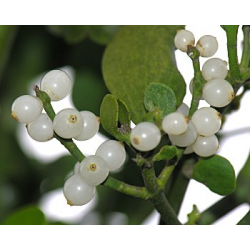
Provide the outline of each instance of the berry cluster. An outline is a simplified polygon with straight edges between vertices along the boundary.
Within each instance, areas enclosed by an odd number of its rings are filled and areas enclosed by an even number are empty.
[[[181,147],[185,147],[184,155],[194,152],[201,157],[208,157],[216,153],[219,147],[219,143],[217,138],[215,135],[219,130],[221,126],[221,114],[215,109],[211,107],[206,107],[196,110],[191,118],[189,116],[189,108],[184,102],[176,111],[164,117],[162,121],[161,128],[169,137],[172,144]],[[228,73],[227,64],[228,63],[218,58],[213,58],[206,61],[202,68],[202,75],[206,82],[203,87],[201,99],[203,99],[209,104],[214,107],[223,107],[229,104],[234,97],[234,91],[230,83],[225,80]],[[130,137],[131,143],[133,147],[140,151],[148,151],[154,149],[159,145],[161,138],[161,131],[155,124],[148,122],[143,122],[138,124],[132,131]],[[202,57],[210,57],[214,55],[218,48],[218,43],[215,37],[207,35],[200,38],[196,44],[196,48]],[[176,35],[174,41],[176,48],[186,53],[190,47],[194,47],[195,41],[193,33],[187,30],[179,30]],[[193,79],[190,84],[190,91],[193,92]]]
[[[11,110],[12,117],[18,121],[26,124],[27,131],[30,137],[36,141],[43,142],[51,140],[55,134],[60,137],[66,139],[74,139],[80,141],[84,141],[93,137],[99,131],[100,120],[92,112],[86,111],[80,111],[70,108],[64,109],[57,113],[52,121],[47,114],[43,113],[43,102],[37,97],[29,95],[24,95],[19,97],[13,102]],[[87,157],[81,162],[77,163],[73,174],[66,182],[64,186],[64,195],[70,205],[83,205],[89,202],[95,196],[95,186],[99,185],[107,178],[109,171],[113,171],[119,168],[124,164],[126,157],[125,147],[120,142],[112,140],[108,140],[99,146],[95,155]],[[67,73],[61,70],[53,70],[45,74],[40,83],[41,90],[47,93],[51,101],[59,101],[66,97],[72,89],[72,82]]]

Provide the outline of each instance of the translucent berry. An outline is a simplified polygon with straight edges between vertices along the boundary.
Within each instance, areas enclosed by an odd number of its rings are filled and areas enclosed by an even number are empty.
[[[202,68],[202,74],[205,80],[209,81],[213,79],[225,79],[228,73],[227,64],[227,62],[222,60],[218,58],[211,58],[205,62]]]
[[[106,141],[99,146],[96,152],[96,155],[99,156],[105,160],[105,161],[108,165],[109,170],[112,171],[119,169],[124,163],[126,158],[126,152],[124,147],[122,143],[114,140],[110,140]]]
[[[174,112],[164,117],[163,121],[162,122],[162,128],[166,134],[177,135],[184,133],[187,129],[188,124],[186,119],[184,115],[178,112]]]
[[[202,97],[203,95],[204,100],[212,106],[217,107],[223,107],[227,105],[231,102],[234,97],[234,91],[230,83],[227,81],[223,79],[215,79],[210,81],[209,81],[204,85],[203,90]]]
[[[185,117],[188,116],[189,112],[189,108],[187,104],[183,103],[182,103],[176,111],[177,112],[182,113]]]
[[[217,137],[214,135],[210,136],[198,136],[197,139],[193,145],[193,149],[196,154],[202,157],[208,157],[214,155],[217,151],[219,147],[219,143]]]
[[[57,134],[61,137],[67,139],[75,137],[79,135],[80,134],[83,127],[83,120],[81,114],[76,110],[72,109],[68,108],[70,109],[64,109],[59,112],[55,117],[53,122],[53,126],[56,133]]]
[[[80,134],[77,136],[73,138],[77,140],[79,141],[82,141],[87,140],[93,137],[99,130],[99,126],[100,122],[98,117],[95,116],[92,112],[88,111],[81,111],[80,114],[82,115],[83,121],[83,127]]]
[[[189,121],[187,129],[183,134],[179,135],[169,135],[169,138],[173,145],[175,145],[181,147],[186,147],[194,143],[197,137],[197,132],[194,125],[193,125],[192,121]]]
[[[35,141],[43,142],[51,140],[53,137],[54,130],[53,129],[53,124],[51,120],[48,116],[47,114],[41,114],[36,120],[28,124],[27,125],[27,129],[28,133],[32,139],[37,140]]]
[[[74,167],[74,172],[73,170],[74,174],[80,174],[80,164],[82,163],[78,162],[77,162]]]
[[[11,116],[18,121],[24,123],[29,123],[35,121],[41,114],[43,109],[43,105],[40,99],[36,97],[29,95],[24,95],[19,97],[13,102],[11,110],[12,111]]]
[[[94,155],[92,156],[87,157],[81,162],[80,169],[80,175],[84,182],[90,185],[96,186],[97,185],[101,184],[107,177],[109,173],[109,171],[108,164],[99,156]]]
[[[81,178],[79,174],[75,174],[70,177],[67,180],[64,185],[63,192],[68,204],[72,206],[75,205],[75,206],[79,206],[84,205],[90,202],[93,198],[95,194],[96,188],[93,186],[86,184]]]
[[[178,49],[184,52],[188,52],[187,51],[189,45],[193,46],[195,42],[195,39],[193,33],[187,30],[185,30],[181,29],[183,30],[178,30],[174,40],[175,46]]]
[[[69,76],[65,71],[59,70],[53,70],[48,72],[48,73],[44,75],[41,81],[41,90],[47,93],[51,99],[51,101],[58,101],[64,98],[68,95],[71,90],[72,86],[72,82],[70,77]]]
[[[193,144],[192,144],[188,146],[187,146],[183,153],[185,155],[190,154],[194,152],[193,148]]]
[[[221,114],[216,110],[212,108],[208,107],[204,107],[195,111],[195,112],[192,117],[192,121],[196,128],[198,134],[201,135],[206,136],[210,136],[218,132],[221,126]]]
[[[196,47],[200,53],[201,56],[204,57],[209,57],[213,56],[216,52],[218,48],[218,43],[216,38],[212,36],[208,35],[204,35],[206,36],[201,37],[198,42],[197,41]]]
[[[131,131],[130,138],[131,143],[133,147],[140,151],[149,151],[157,147],[157,146],[160,142],[161,138],[161,134],[159,128],[154,124],[150,122],[141,122]]]

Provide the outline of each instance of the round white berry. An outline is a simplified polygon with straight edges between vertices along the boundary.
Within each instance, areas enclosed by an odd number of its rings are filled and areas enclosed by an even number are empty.
[[[154,124],[150,122],[142,122],[138,124],[137,124],[135,128],[131,131],[130,138],[131,143],[133,147],[140,151],[149,151],[157,147],[160,142],[161,138],[161,133],[158,127]]]
[[[228,73],[227,64],[227,62],[222,60],[218,58],[211,58],[205,62],[202,68],[202,74],[205,80],[209,81],[213,79],[225,79]]]
[[[186,154],[190,154],[194,152],[193,148],[193,144],[192,144],[188,146],[187,146],[183,153],[183,154],[188,155]]]
[[[192,121],[196,128],[198,134],[201,135],[206,136],[210,136],[218,132],[221,126],[221,114],[216,110],[212,108],[208,107],[204,107],[195,111],[192,117]]]
[[[126,158],[126,152],[124,147],[122,143],[114,140],[110,140],[106,141],[99,146],[96,152],[96,155],[99,156],[105,160],[105,161],[108,165],[109,170],[112,171],[119,169],[124,163]]]
[[[87,140],[93,137],[99,130],[99,126],[100,122],[98,117],[95,116],[92,112],[88,111],[81,111],[80,113],[83,119],[83,126],[81,132],[78,136],[74,137],[75,140],[82,141]]]
[[[204,100],[212,106],[217,107],[223,107],[227,105],[231,102],[234,97],[234,91],[230,83],[227,81],[223,79],[216,79],[208,81],[204,86],[203,89],[202,97],[203,95]]]
[[[189,121],[187,129],[183,134],[179,135],[169,135],[169,138],[173,145],[175,145],[181,147],[186,147],[194,143],[197,137],[197,132],[194,125],[193,125],[192,121]]]
[[[193,33],[187,30],[178,30],[174,40],[175,46],[178,49],[184,52],[187,52],[188,46],[193,46],[195,42],[195,39]]]
[[[41,114],[43,109],[43,105],[40,99],[36,97],[29,95],[24,95],[19,97],[13,102],[11,110],[12,111],[11,116],[18,121],[24,123],[28,123],[32,122],[38,118]]]
[[[179,135],[185,132],[187,129],[188,124],[186,119],[184,115],[180,113],[176,112],[173,112],[164,117],[163,121],[162,122],[162,128],[166,134]]]
[[[197,41],[196,47],[200,53],[201,56],[204,57],[209,57],[213,56],[216,52],[218,48],[218,43],[216,38],[212,36],[208,35],[204,35],[206,36],[201,37],[198,42]]]
[[[99,156],[94,155],[92,156],[87,157],[81,162],[80,169],[80,175],[84,182],[85,182],[90,185],[94,185],[95,186],[101,184],[107,177],[109,173],[108,164]]]
[[[214,155],[217,151],[219,147],[219,143],[217,137],[214,135],[210,136],[198,136],[197,139],[193,145],[193,149],[196,154],[202,157],[208,157]]]
[[[83,127],[83,120],[81,114],[76,110],[68,108],[69,109],[64,109],[57,113],[54,119],[53,124],[54,129],[56,133],[57,134],[61,137],[67,139],[75,137],[79,135]]]
[[[65,71],[61,70],[53,70],[48,72],[48,73],[44,75],[41,81],[41,90],[47,93],[52,101],[58,101],[64,98],[68,95],[71,90],[72,86],[72,82],[70,77],[69,76]]]
[[[41,142],[43,142],[51,140],[53,137],[54,130],[53,129],[53,124],[51,120],[48,116],[47,114],[41,114],[36,120],[28,124],[27,125],[27,130],[30,137],[35,140]]]
[[[80,174],[80,164],[82,163],[78,162],[77,162],[74,167],[74,169],[73,173],[76,174]]]
[[[189,115],[189,108],[187,104],[183,103],[182,103],[176,111],[177,112],[182,113],[185,117]]]
[[[81,178],[79,174],[75,174],[73,175],[67,179],[64,185],[63,192],[68,204],[72,206],[74,205],[77,206],[85,205],[86,204],[92,200],[95,194],[96,188],[93,186],[86,184]]]

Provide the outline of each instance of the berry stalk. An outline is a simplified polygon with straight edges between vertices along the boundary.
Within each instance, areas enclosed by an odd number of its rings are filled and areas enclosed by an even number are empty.
[[[202,95],[202,92],[203,86],[205,82],[202,75],[200,68],[200,63],[199,58],[200,54],[198,50],[194,47],[189,47],[188,52],[188,54],[192,61],[194,70],[193,90],[193,92],[190,110],[189,111],[189,117],[191,118],[193,114],[197,109],[198,108],[200,99]]]

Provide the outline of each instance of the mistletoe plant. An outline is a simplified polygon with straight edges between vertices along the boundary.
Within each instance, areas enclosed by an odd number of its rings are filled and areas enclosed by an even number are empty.
[[[222,26],[226,33],[227,39],[228,63],[218,58],[209,58],[201,68],[200,57],[212,57],[218,49],[218,43],[215,37],[208,35],[201,37],[195,44],[195,38],[191,31],[186,30],[180,26],[133,26],[123,27],[108,45],[103,57],[103,76],[110,93],[105,96],[100,108],[100,118],[91,112],[71,109],[64,109],[55,115],[51,102],[63,99],[71,91],[72,85],[70,77],[63,70],[52,70],[42,78],[40,86],[34,88],[36,96],[25,95],[16,99],[12,106],[12,117],[25,124],[29,135],[36,141],[46,141],[55,138],[62,143],[77,160],[73,174],[64,184],[64,195],[69,205],[86,205],[94,196],[98,184],[151,203],[161,216],[160,224],[181,224],[177,217],[190,179],[203,183],[212,191],[225,197],[208,209],[200,214],[195,205],[186,224],[210,224],[243,202],[250,202],[249,187],[250,160],[248,159],[236,182],[234,168],[228,160],[216,154],[219,147],[219,141],[216,135],[219,131],[227,114],[234,110],[238,109],[241,98],[250,87],[250,30],[249,26],[243,26],[244,37],[242,59],[238,64],[237,47],[237,38],[238,26]],[[126,160],[126,151],[130,151],[143,179],[144,186],[132,185],[112,177],[112,172],[120,168]],[[192,60],[194,76],[190,84],[192,99],[190,105],[183,103],[186,89],[186,83],[175,65],[174,52],[176,48],[182,51]],[[108,140],[101,144],[94,155],[85,157],[73,140],[88,140],[98,132],[100,124],[115,140]],[[250,212],[238,224],[250,224]],[[199,108],[200,99],[205,100],[211,107]],[[235,96],[241,86],[244,92]],[[43,108],[47,114],[42,113]]]

